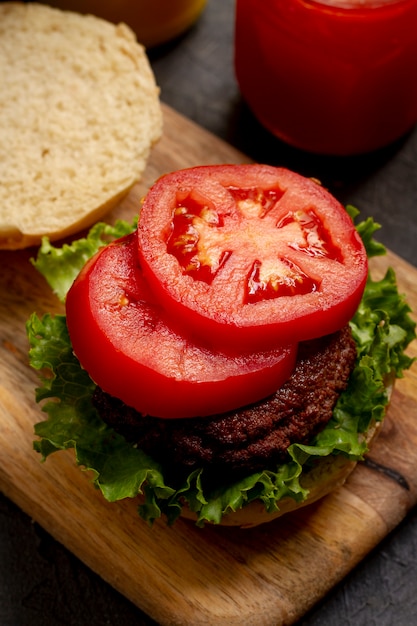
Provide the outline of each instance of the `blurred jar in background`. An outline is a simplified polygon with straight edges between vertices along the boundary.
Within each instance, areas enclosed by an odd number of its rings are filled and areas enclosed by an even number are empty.
[[[417,121],[417,0],[236,0],[235,69],[242,95],[259,121],[274,134],[291,145],[310,152],[334,155],[350,155],[368,152],[389,144],[411,130]]]
[[[165,43],[184,33],[197,20],[205,5],[207,0],[50,0],[47,4],[66,10],[70,10],[82,13],[91,13],[114,23],[125,22],[134,30],[140,43],[149,48]]]

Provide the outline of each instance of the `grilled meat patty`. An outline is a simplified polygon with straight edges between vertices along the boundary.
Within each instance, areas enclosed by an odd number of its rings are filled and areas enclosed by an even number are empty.
[[[339,395],[346,387],[356,359],[356,346],[351,334],[350,326],[346,326],[340,332],[300,344],[296,367],[287,382],[269,397],[252,405],[226,413],[209,417],[174,419],[161,419],[142,415],[122,402],[97,388],[94,397],[94,403],[104,421],[166,467],[174,481],[179,480],[194,469],[202,467],[215,482],[217,476],[236,477],[269,468],[288,460],[287,449],[292,442],[308,443],[329,421]]]

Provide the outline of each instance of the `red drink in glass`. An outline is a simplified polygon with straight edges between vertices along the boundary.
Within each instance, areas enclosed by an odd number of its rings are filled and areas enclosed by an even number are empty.
[[[417,0],[236,0],[235,69],[242,95],[259,121],[274,134],[288,143],[311,152],[341,155],[364,153],[389,144],[409,131],[417,121]]]

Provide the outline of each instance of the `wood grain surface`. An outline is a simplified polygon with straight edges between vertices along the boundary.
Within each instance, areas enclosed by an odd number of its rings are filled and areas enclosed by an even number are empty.
[[[161,521],[150,528],[137,516],[135,500],[109,505],[91,485],[91,477],[75,466],[72,451],[52,455],[44,464],[33,450],[33,424],[45,418],[34,399],[34,388],[38,383],[37,375],[28,365],[25,321],[34,310],[39,314],[62,310],[42,278],[28,262],[36,251],[0,252],[0,355],[0,489],[52,535],[113,586],[162,625],[281,625],[294,623],[338,582],[398,524],[417,501],[417,375],[415,366],[397,383],[387,419],[367,461],[358,465],[344,487],[312,506],[255,529],[211,528],[198,529],[191,523],[181,520],[170,529]],[[245,161],[245,157],[221,141],[165,106],[165,134],[154,150],[143,180],[108,219],[123,217],[131,219],[137,210],[139,200],[151,183],[164,172],[196,164]],[[392,253],[372,263],[373,277],[381,275],[389,264],[396,269],[400,290],[405,293],[412,308],[417,311],[417,270]],[[408,352],[417,357],[417,347],[414,343]]]

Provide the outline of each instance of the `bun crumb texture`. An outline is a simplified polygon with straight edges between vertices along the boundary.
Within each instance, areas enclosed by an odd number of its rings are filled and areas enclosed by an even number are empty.
[[[67,236],[89,226],[114,207],[140,178],[146,166],[152,145],[159,139],[162,131],[162,116],[158,89],[144,47],[137,42],[134,33],[124,24],[115,25],[94,16],[59,10],[36,3],[7,2],[0,5],[0,249],[16,249],[39,244],[45,234],[52,240]]]

